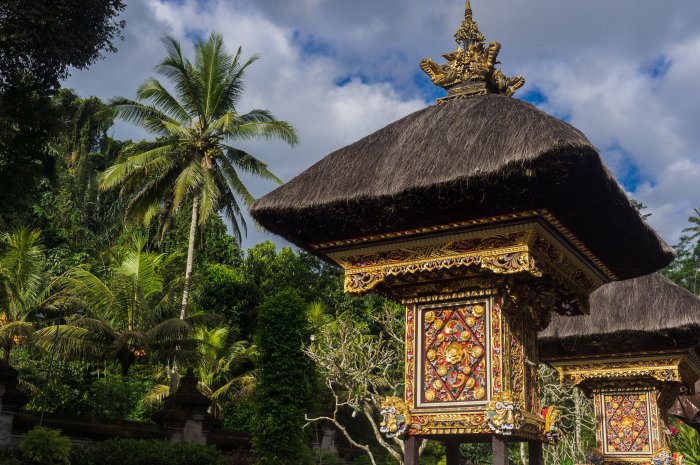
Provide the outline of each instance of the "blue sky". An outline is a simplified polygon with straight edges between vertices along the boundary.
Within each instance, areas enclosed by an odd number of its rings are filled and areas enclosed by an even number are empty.
[[[127,0],[125,41],[117,45],[120,49],[86,71],[75,72],[65,83],[83,95],[131,97],[164,53],[159,38],[168,33],[187,43],[212,31],[220,31],[231,49],[241,45],[246,56],[258,52],[262,58],[251,67],[242,109],[266,108],[298,127],[302,142],[293,149],[277,143],[250,143],[243,147],[261,156],[282,179],[288,180],[325,155],[427,105],[443,94],[422,73],[417,64],[423,57],[437,58],[456,47],[452,36],[463,16],[463,0],[353,0]],[[475,16],[488,40],[501,42],[501,65],[507,74],[524,74],[528,84],[515,95],[580,128],[596,146],[627,192],[650,208],[650,222],[669,243],[676,243],[693,207],[700,206],[700,108],[695,78],[700,75],[700,1],[676,0],[662,4],[648,0],[588,0],[584,3],[565,0],[472,0]],[[121,138],[143,138],[143,132],[119,123],[113,134]],[[249,179],[253,193],[260,197],[275,186]],[[272,237],[251,227],[244,246]]]

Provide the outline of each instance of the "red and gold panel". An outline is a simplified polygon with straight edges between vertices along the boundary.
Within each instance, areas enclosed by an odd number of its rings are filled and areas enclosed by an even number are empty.
[[[420,358],[420,379],[416,385],[421,388],[417,406],[443,405],[447,404],[458,405],[487,402],[490,385],[489,363],[488,324],[491,299],[483,299],[475,301],[469,301],[419,307],[420,342],[417,353]]]
[[[652,452],[652,435],[649,399],[648,393],[603,394],[605,446],[606,453],[614,454],[618,453],[629,454],[646,454]]]
[[[534,356],[521,345],[532,336],[525,325],[526,316],[519,312],[504,311],[497,289],[474,290],[479,295],[457,296],[444,300],[432,299],[406,305],[406,380],[405,401],[411,412],[411,422],[407,431],[409,435],[471,434],[476,435],[493,434],[493,429],[486,417],[489,403],[497,396],[517,391],[516,402],[523,412],[522,422],[513,430],[517,437],[540,440],[543,420],[530,400],[537,383],[527,378],[523,365]]]

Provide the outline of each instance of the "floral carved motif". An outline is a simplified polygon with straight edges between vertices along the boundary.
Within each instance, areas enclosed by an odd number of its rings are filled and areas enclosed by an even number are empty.
[[[486,307],[485,303],[466,304],[432,310],[423,311],[423,355],[424,365],[422,402],[427,403],[439,403],[461,401],[482,401],[487,397],[488,381],[486,355]]]
[[[603,401],[605,424],[606,452],[614,453],[651,453],[650,414],[647,393],[629,393],[627,394],[605,394]]]
[[[412,415],[412,423],[409,431],[409,435],[450,434],[474,434],[487,433],[490,431],[483,413],[458,414],[454,414]]]

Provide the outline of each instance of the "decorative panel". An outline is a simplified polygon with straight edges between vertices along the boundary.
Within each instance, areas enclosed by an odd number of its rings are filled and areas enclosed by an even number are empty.
[[[447,434],[472,435],[507,434],[529,439],[541,439],[542,421],[537,404],[531,400],[536,394],[536,379],[530,379],[528,368],[523,367],[537,349],[523,347],[524,343],[534,342],[535,330],[528,323],[528,315],[515,309],[504,311],[497,289],[482,289],[469,295],[408,304],[406,308],[406,378],[405,405],[411,411],[408,435],[443,435]]]
[[[474,302],[465,302],[422,307],[419,316],[422,328],[419,353],[421,358],[421,396],[419,405],[453,403],[486,402],[490,376],[487,371],[488,357],[487,349],[488,315],[487,308],[490,308],[490,299]]]
[[[652,448],[651,417],[650,412],[649,397],[648,393],[627,393],[623,394],[603,394],[604,417],[605,451],[610,454],[621,453],[643,454],[650,453]]]
[[[609,386],[603,389],[594,391],[594,403],[597,419],[596,424],[599,450],[604,463],[612,465],[628,463],[641,464],[651,464],[668,453],[668,442],[664,433],[666,425],[659,408],[657,398],[661,392],[650,386],[644,390],[626,388],[621,382],[619,388]],[[660,460],[658,463],[667,463]]]

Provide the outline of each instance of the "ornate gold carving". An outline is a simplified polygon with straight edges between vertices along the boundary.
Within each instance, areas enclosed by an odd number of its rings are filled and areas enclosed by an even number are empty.
[[[363,294],[372,290],[379,284],[385,281],[388,277],[392,277],[416,275],[420,273],[439,271],[462,267],[474,267],[478,269],[491,271],[497,274],[507,274],[531,271],[532,275],[539,276],[534,261],[526,251],[519,251],[504,253],[499,251],[489,254],[477,252],[440,259],[428,259],[420,261],[367,269],[363,269],[358,272],[348,271],[344,282],[345,292],[352,294]]]
[[[392,396],[382,401],[380,405],[381,409],[382,421],[380,425],[380,431],[390,437],[398,437],[404,434],[411,423],[411,415],[408,404],[398,397]]]
[[[495,395],[493,399],[487,404],[485,414],[489,428],[493,432],[497,434],[508,435],[512,435],[514,431],[519,430],[523,424],[522,406],[510,391],[504,391]]]
[[[544,429],[547,440],[551,443],[558,443],[562,435],[561,426],[561,411],[555,406],[551,405],[544,408],[542,412],[545,419],[545,427]]]
[[[658,451],[653,455],[652,460],[652,465],[672,465],[672,460],[673,455],[670,449],[664,448]]]
[[[455,300],[472,297],[483,297],[497,294],[498,290],[494,288],[494,281],[474,278],[464,280],[441,282],[432,282],[412,285],[395,291],[394,293],[403,297],[402,304],[435,302]],[[461,291],[454,292],[457,288]]]
[[[455,36],[456,41],[459,45],[456,51],[444,54],[447,63],[441,66],[428,58],[422,60],[420,64],[421,69],[429,76],[435,85],[445,88],[448,92],[447,97],[438,100],[438,104],[448,100],[476,95],[484,95],[490,93],[504,94],[511,97],[526,82],[522,76],[512,77],[506,77],[500,69],[496,69],[497,59],[501,46],[498,42],[491,43],[486,47],[484,37],[473,18],[470,2],[467,0],[465,14],[465,18]]]
[[[662,382],[681,382],[681,378],[679,368],[683,358],[652,358],[640,360],[595,360],[573,364],[561,364],[555,360],[551,362],[559,372],[561,381],[577,385],[591,381],[618,380],[624,380],[636,378],[644,378]]]
[[[413,414],[411,426],[408,433],[410,435],[426,435],[449,434],[482,434],[491,432],[482,412],[471,412],[473,413],[445,414]]]
[[[357,246],[361,244],[374,243],[392,240],[445,232],[464,229],[475,226],[493,225],[510,221],[520,221],[529,219],[542,218],[558,232],[584,256],[592,263],[611,281],[617,280],[616,275],[609,270],[595,255],[546,209],[541,209],[477,219],[402,231],[385,233],[357,238],[347,239],[310,245],[315,250],[320,251],[342,247]]]
[[[538,252],[537,256],[540,266],[547,269],[549,273],[555,275],[558,279],[567,281],[572,289],[578,288],[586,293],[590,293],[598,287],[582,270],[575,265],[558,249],[539,235],[536,235],[533,244],[533,249]]]
[[[519,246],[523,244],[525,232],[514,233],[482,238],[471,238],[446,242],[441,244],[432,244],[406,248],[395,249],[368,254],[356,255],[337,258],[338,264],[347,270],[369,268],[377,266],[396,265],[450,257],[458,257],[472,252],[493,250]]]
[[[587,312],[587,295],[606,280],[606,276],[592,268],[589,261],[571,249],[537,220],[493,227],[488,229],[464,230],[451,234],[410,239],[402,243],[383,243],[357,249],[332,251],[327,255],[345,269],[345,291],[352,294],[365,294],[382,285],[382,291],[395,297],[404,299],[432,293],[454,293],[481,286],[484,280],[491,280],[491,288],[501,283],[494,275],[487,278],[482,272],[487,271],[495,275],[510,276],[518,274],[532,278],[548,278],[532,280],[534,288],[529,293],[536,297],[530,306],[548,312],[553,310],[566,315]],[[475,285],[469,285],[469,279],[475,279]],[[426,284],[432,288],[423,288]]]

